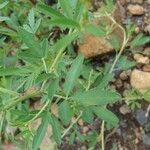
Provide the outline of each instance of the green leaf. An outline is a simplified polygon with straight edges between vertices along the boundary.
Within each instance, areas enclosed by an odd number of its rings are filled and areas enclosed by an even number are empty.
[[[86,138],[86,136],[85,136],[79,132],[76,132],[77,136],[80,140],[81,142],[85,142]]]
[[[106,0],[104,5],[103,6],[105,10],[106,11],[111,14],[113,13],[114,9],[114,5],[113,0]]]
[[[8,36],[17,37],[18,36],[16,32],[12,30],[5,27],[0,26],[0,33]]]
[[[83,15],[84,13],[85,6],[83,5],[81,1],[78,0],[76,4],[74,15],[75,16],[73,16],[76,21],[79,21]]]
[[[106,35],[105,31],[104,31],[99,27],[98,26],[93,24],[90,24],[85,27],[85,31],[90,33],[95,36],[100,37],[104,37]]]
[[[52,116],[51,118],[51,122],[52,128],[53,137],[58,145],[62,144],[61,143],[61,128],[60,123],[56,117]]]
[[[36,9],[44,14],[54,18],[63,18],[66,16],[64,16],[60,13],[51,7],[44,4],[37,4],[37,5]]]
[[[34,10],[35,9],[31,9],[29,13],[28,18],[29,24],[31,28],[34,28],[35,23]]]
[[[76,33],[72,33],[68,35],[67,35],[56,42],[53,47],[52,46],[53,51],[58,51],[66,48],[72,41],[76,39],[79,34],[79,32],[74,32]]]
[[[68,125],[69,124],[73,114],[72,110],[70,106],[70,105],[67,100],[63,101],[59,106],[59,116],[62,121],[65,125]]]
[[[149,90],[145,92],[143,96],[146,101],[150,102],[150,90]]]
[[[111,73],[107,73],[107,74],[100,76],[98,76],[98,77],[95,82],[95,83],[97,87],[97,88],[101,89],[105,88],[108,84],[113,78],[114,75]]]
[[[61,7],[66,15],[67,15],[68,18],[73,18],[73,14],[71,5],[69,1],[63,0],[59,0],[59,4],[60,2]]]
[[[4,8],[9,2],[10,1],[6,1],[0,4],[0,9]]]
[[[23,76],[28,74],[32,72],[32,69],[27,67],[22,67],[18,68],[0,68],[0,76],[9,76],[14,75]]]
[[[48,96],[49,100],[52,100],[52,98],[58,89],[59,85],[59,78],[54,78],[56,79],[53,79],[50,83],[48,87]]]
[[[38,76],[35,81],[36,84],[38,84],[42,82],[47,80],[52,77],[52,74],[48,73],[44,73],[39,75]]]
[[[11,19],[8,17],[0,16],[0,22],[5,21]]]
[[[135,66],[136,64],[136,62],[134,61],[127,60],[129,59],[125,56],[121,56],[119,60],[118,59],[117,68],[119,70],[126,70],[130,68]]]
[[[40,58],[35,55],[36,54],[31,51],[25,50],[27,51],[22,51],[18,52],[17,57],[22,60],[29,63],[34,65],[38,65],[41,61],[41,58]]]
[[[116,50],[120,49],[119,48],[119,40],[117,36],[115,35],[113,35],[111,39],[107,41],[112,45],[112,47]]]
[[[114,113],[113,113],[105,108],[101,107],[95,107],[94,106],[93,111],[95,114],[96,115],[100,118],[107,122],[108,123],[115,127],[119,122],[119,120]]]
[[[76,82],[76,81],[80,74],[82,67],[83,62],[84,60],[84,56],[80,54],[79,54],[77,58],[73,61],[72,65],[68,73],[67,74],[65,81],[64,87],[65,95],[66,93],[67,97],[73,88]]]
[[[18,32],[22,40],[31,51],[33,55],[40,58],[44,57],[42,56],[41,47],[39,43],[36,39],[34,35],[28,32],[24,29],[23,28],[19,28]]]
[[[94,115],[90,107],[86,108],[85,108],[82,115],[82,119],[86,122],[91,124],[93,122],[94,116]]]
[[[107,90],[101,90],[98,88],[93,89],[88,91],[80,92],[71,97],[71,99],[75,100],[80,104],[84,105],[85,106],[100,105],[106,105],[110,103],[113,103],[121,99],[120,95],[117,93],[113,91]]]
[[[138,46],[140,46],[150,42],[150,36],[144,36],[143,33],[141,33],[139,34],[135,37],[131,43],[131,48]]]
[[[77,22],[70,19],[64,18],[60,18],[58,19],[52,20],[48,23],[51,25],[56,26],[61,26],[67,28],[79,28],[80,27],[78,23]]]
[[[48,54],[49,50],[49,48],[48,39],[45,38],[45,40],[44,38],[41,45],[43,46],[41,46],[42,50],[43,55],[42,53],[43,57],[45,57],[46,58]]]
[[[37,130],[37,131],[33,139],[32,149],[35,150],[37,150],[39,147],[45,135],[48,125],[49,121],[48,121],[47,117],[43,117],[45,118],[42,118],[42,123],[41,124]]]
[[[75,132],[72,132],[69,138],[69,144],[72,145],[73,145],[75,138]]]

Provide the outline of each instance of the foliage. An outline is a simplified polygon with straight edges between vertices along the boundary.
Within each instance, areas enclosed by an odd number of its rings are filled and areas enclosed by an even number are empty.
[[[122,99],[121,98],[120,93],[109,88],[109,83],[113,78],[115,70],[125,70],[135,65],[135,62],[129,61],[125,56],[119,57],[117,63],[114,63],[114,67],[111,72],[109,71],[111,64],[106,64],[105,68],[99,68],[94,70],[89,61],[86,60],[82,54],[76,54],[73,49],[75,43],[87,32],[99,37],[105,37],[107,34],[103,27],[96,26],[87,22],[95,16],[88,11],[91,1],[75,0],[65,1],[67,0],[59,0],[58,3],[52,6],[47,6],[41,1],[34,6],[29,2],[17,1],[4,1],[0,4],[0,8],[2,11],[0,14],[0,34],[1,32],[0,41],[0,121],[0,133],[5,140],[9,139],[22,149],[31,149],[36,150],[40,145],[47,131],[47,128],[50,124],[52,128],[52,136],[49,138],[53,138],[58,145],[60,145],[64,136],[69,136],[69,143],[72,145],[77,136],[82,141],[87,141],[90,147],[94,147],[97,142],[98,136],[97,131],[93,131],[92,134],[85,136],[80,133],[78,122],[80,118],[87,123],[92,123],[95,115],[96,116],[113,127],[119,123],[119,120],[115,114],[107,109],[107,104],[112,104]],[[142,35],[137,35],[137,37],[133,40],[131,45],[132,47],[141,45],[149,41],[147,38]],[[104,6],[104,15],[108,15],[113,8],[113,2],[107,0]],[[7,131],[7,129],[12,127],[19,128],[19,134],[11,136]],[[56,39],[50,38],[56,26],[59,27],[60,33],[59,38]],[[117,49],[116,54],[118,57],[118,41],[115,37],[110,43]],[[55,102],[58,108],[58,115],[54,114],[51,110],[52,106]],[[37,120],[42,120],[37,129],[32,127],[32,124]],[[35,103],[39,100],[41,107],[33,109],[32,106],[32,102]],[[17,144],[18,140],[21,137],[25,143],[23,145]],[[147,101],[149,101],[149,95],[147,92],[144,96]],[[13,12],[11,16],[9,12]],[[127,28],[127,32],[131,29]],[[74,117],[76,121],[72,121]],[[140,43],[137,42],[140,38]]]

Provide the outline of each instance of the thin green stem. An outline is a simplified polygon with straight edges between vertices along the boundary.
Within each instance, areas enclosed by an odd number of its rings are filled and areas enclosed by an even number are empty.
[[[93,68],[90,72],[89,78],[88,79],[88,83],[86,89],[86,91],[90,88],[91,84],[91,80],[93,72]]]
[[[6,111],[17,105],[19,103],[27,99],[37,96],[41,95],[41,92],[39,91],[37,91],[32,93],[26,94],[24,95],[19,98],[11,103],[5,106],[4,107],[2,110],[2,111]]]
[[[27,122],[28,125],[30,123],[39,117],[41,113],[45,110],[45,108],[49,105],[50,101],[47,101],[43,107],[41,109],[32,119]]]
[[[104,140],[105,142],[104,137],[104,131],[105,125],[105,121],[102,121],[101,130],[101,149],[104,150],[105,150],[105,143]]]
[[[45,72],[48,73],[48,71],[46,63],[44,58],[42,58],[43,65],[45,69]]]
[[[20,94],[16,92],[5,88],[0,87],[0,92],[7,94],[14,95],[18,95]]]
[[[119,24],[117,23],[111,15],[106,12],[106,15],[111,19],[113,23],[121,29],[123,33],[123,42],[120,50],[118,54],[117,54],[112,66],[111,67],[109,73],[112,73],[121,55],[122,54],[125,47],[128,41],[128,40],[125,29]],[[101,127],[101,135],[100,133],[101,137],[101,140],[102,150],[105,150],[105,145],[104,138],[105,134],[104,136],[105,121],[103,121]]]
[[[114,18],[110,16],[110,15],[106,13],[108,17],[112,20],[112,22],[116,24],[116,26],[117,26],[122,30],[123,34],[123,42],[120,50],[114,61],[114,62],[109,72],[110,73],[112,73],[114,68],[115,68],[116,64],[117,64],[118,60],[120,57],[128,41],[128,40],[125,29],[118,23],[114,20]]]
[[[52,64],[50,68],[50,73],[53,71],[58,61],[62,54],[64,50],[62,48],[58,53]]]
[[[66,99],[66,97],[56,94],[54,96],[62,99]]]
[[[70,125],[67,129],[66,129],[61,137],[62,138],[67,134],[74,125],[75,124],[76,124],[78,120],[79,120],[82,115],[83,112],[81,111],[79,115]]]

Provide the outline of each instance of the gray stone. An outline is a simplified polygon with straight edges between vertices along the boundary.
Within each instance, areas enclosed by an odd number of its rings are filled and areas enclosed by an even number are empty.
[[[135,116],[136,120],[140,123],[139,124],[143,126],[143,125],[147,123],[148,119],[145,115],[146,113],[147,112],[141,109],[140,109],[135,112]]]
[[[143,136],[143,142],[145,145],[149,145],[150,147],[150,134],[146,134],[144,135]]]

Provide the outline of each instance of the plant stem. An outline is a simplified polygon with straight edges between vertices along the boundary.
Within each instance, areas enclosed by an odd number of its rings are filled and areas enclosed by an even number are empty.
[[[123,42],[120,50],[113,63],[113,64],[110,69],[109,73],[112,73],[121,55],[122,54],[125,47],[128,41],[128,40],[125,29],[119,24],[115,21],[113,17],[106,12],[106,15],[111,19],[113,23],[121,29],[123,33]],[[104,133],[105,123],[105,121],[103,121],[101,127],[101,135],[100,133],[101,137],[102,150],[105,150]]]
[[[54,60],[54,61],[51,66],[50,69],[50,74],[52,72],[59,59],[62,54],[64,50],[65,49],[61,49],[58,53],[55,59]]]
[[[43,107],[41,109],[32,119],[27,122],[27,124],[31,123],[33,121],[38,118],[40,114],[44,111],[47,106],[49,105],[50,101],[47,101]]]
[[[81,111],[79,115],[75,120],[76,121],[73,121],[67,129],[66,129],[61,137],[62,138],[68,133],[75,123],[77,123],[77,122],[80,118],[81,117],[83,112]]]
[[[44,58],[42,58],[43,65],[45,69],[45,72],[48,73],[48,71],[46,63]]]
[[[56,94],[54,96],[62,99],[66,99],[66,97]]]
[[[2,111],[6,111],[17,105],[19,103],[27,99],[37,96],[41,95],[41,92],[40,91],[36,91],[31,93],[30,93],[22,96],[16,100],[9,104],[5,106],[4,107],[2,110]]]
[[[105,125],[105,121],[102,121],[101,130],[101,145],[102,143],[101,148],[103,150],[105,150],[105,146],[104,137],[104,131]]]
[[[125,29],[119,24],[115,21],[113,17],[111,17],[108,13],[107,15],[112,21],[112,22],[116,24],[116,26],[117,26],[122,30],[123,34],[123,42],[120,50],[114,61],[114,62],[109,72],[110,73],[112,73],[114,68],[115,68],[116,65],[118,60],[120,57],[128,41],[128,40]]]

